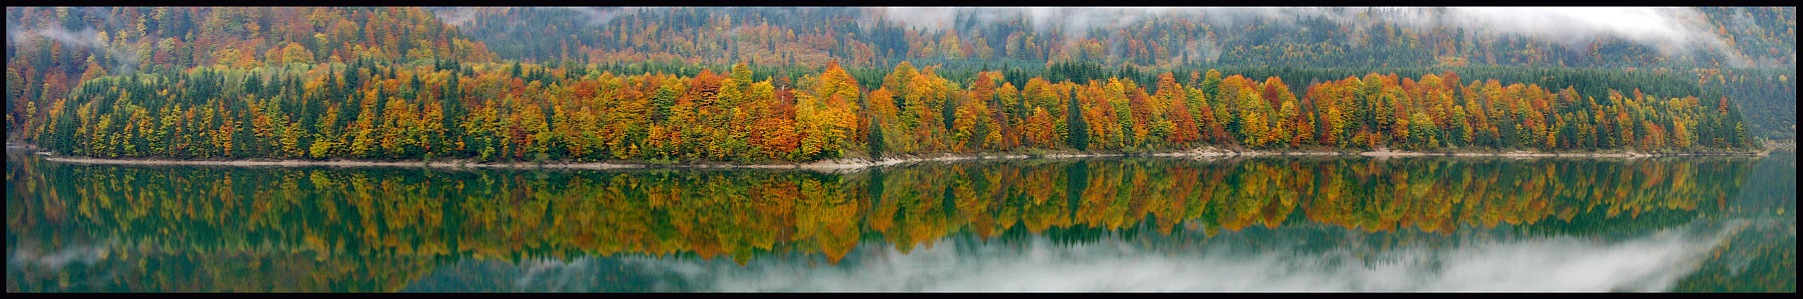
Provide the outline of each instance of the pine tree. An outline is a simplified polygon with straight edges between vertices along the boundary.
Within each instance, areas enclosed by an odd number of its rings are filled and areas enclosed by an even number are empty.
[[[869,128],[869,136],[867,142],[868,151],[871,159],[881,159],[882,156],[885,150],[885,143],[883,131],[877,124],[876,122],[871,122]]]
[[[1089,136],[1087,125],[1082,116],[1082,111],[1075,97],[1071,97],[1068,102],[1067,119],[1067,125],[1069,128],[1067,139],[1070,145],[1077,150],[1088,150]]]

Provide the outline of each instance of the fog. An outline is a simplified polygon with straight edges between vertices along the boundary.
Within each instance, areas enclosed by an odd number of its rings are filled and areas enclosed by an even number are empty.
[[[1689,7],[871,7],[858,9],[860,24],[869,25],[879,21],[893,22],[903,26],[932,31],[954,30],[967,35],[976,27],[1023,20],[1038,31],[1077,37],[1088,36],[1095,29],[1111,30],[1140,24],[1148,18],[1186,18],[1227,27],[1249,19],[1272,20],[1281,25],[1307,18],[1322,18],[1360,28],[1384,22],[1421,29],[1451,27],[1479,36],[1521,35],[1543,42],[1581,48],[1600,39],[1617,39],[1649,46],[1666,55],[1685,57],[1700,51],[1716,52],[1736,64],[1744,64],[1746,59],[1733,51],[1705,20],[1701,12]],[[542,9],[573,10],[591,26],[605,24],[619,16],[641,12],[645,8],[620,8],[567,7]],[[452,25],[463,25],[474,17],[466,8],[433,8],[433,12]],[[1217,41],[1207,40],[1186,46],[1192,54],[1207,55],[1219,51]],[[812,8],[788,8],[793,12]]]
[[[49,252],[40,252],[36,246],[18,246],[14,248],[7,263],[9,269],[19,269],[27,267],[39,267],[49,269],[59,269],[74,263],[91,266],[107,257],[108,246],[94,245],[75,245],[53,250]]]
[[[586,19],[589,26],[595,26],[605,24],[614,18],[624,14],[634,13],[640,10],[635,8],[612,8],[578,7],[564,7],[560,9],[565,9],[579,13]]]
[[[1739,59],[1717,34],[1713,33],[1703,21],[1704,15],[1692,8],[1594,7],[1531,8],[1526,7],[1497,7],[1493,8],[1457,8],[1437,21],[1472,30],[1530,35],[1545,40],[1576,46],[1599,37],[1615,37],[1650,46],[1669,55],[1681,55],[1697,47],[1722,54],[1726,57]]]
[[[1145,247],[1141,243],[1116,240],[1084,245],[1055,244],[1041,237],[1015,244],[941,241],[934,247],[919,247],[906,254],[888,246],[863,244],[837,265],[830,265],[816,257],[774,256],[755,258],[742,267],[725,258],[712,259],[635,257],[611,259],[578,258],[567,262],[551,260],[522,263],[515,272],[525,272],[511,282],[521,290],[593,290],[616,280],[601,281],[601,277],[655,278],[639,282],[652,291],[792,292],[880,291],[885,292],[987,291],[1010,292],[1155,291],[1205,292],[1214,291],[1376,292],[1491,291],[1657,292],[1670,290],[1675,282],[1697,269],[1700,262],[1734,230],[1668,230],[1622,240],[1609,241],[1584,237],[1521,238],[1466,238],[1453,244],[1410,244],[1389,248],[1336,247],[1319,251],[1302,249],[1310,245],[1287,238],[1217,237],[1187,249]]]
[[[1520,34],[1538,40],[1573,47],[1580,47],[1601,38],[1616,38],[1649,46],[1667,55],[1687,55],[1696,50],[1714,51],[1737,61],[1741,60],[1704,21],[1704,16],[1694,8],[1616,7],[1567,7],[1545,8],[1528,7],[1378,8],[1325,8],[1303,7],[1266,8],[1252,7],[1133,7],[1123,8],[1101,7],[1006,7],[892,7],[879,9],[883,17],[915,28],[934,30],[964,30],[959,20],[971,20],[980,25],[1022,19],[1029,20],[1036,30],[1047,30],[1080,37],[1095,29],[1115,29],[1137,24],[1144,19],[1152,17],[1187,18],[1228,26],[1249,18],[1273,19],[1282,24],[1305,17],[1319,17],[1359,27],[1370,25],[1365,19],[1370,18],[1420,29],[1449,26],[1477,35]]]
[[[133,68],[139,64],[141,51],[127,44],[110,44],[114,41],[100,39],[95,29],[90,27],[79,30],[71,30],[57,26],[30,29],[12,28],[7,29],[7,39],[21,51],[35,51],[36,42],[57,42],[69,47],[75,47],[103,51],[111,59],[112,65],[108,70],[115,74],[130,74]],[[75,57],[84,61],[87,57]],[[108,61],[98,61],[103,64]]]

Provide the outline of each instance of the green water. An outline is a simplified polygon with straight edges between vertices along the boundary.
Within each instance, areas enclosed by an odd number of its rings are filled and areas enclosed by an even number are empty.
[[[1150,158],[924,163],[837,174],[771,170],[649,170],[604,171],[383,168],[171,167],[64,164],[16,151],[7,154],[7,292],[347,292],[878,291],[1474,291],[1795,292],[1795,155],[1754,158],[1530,159],[1476,158],[1268,158],[1201,160]]]

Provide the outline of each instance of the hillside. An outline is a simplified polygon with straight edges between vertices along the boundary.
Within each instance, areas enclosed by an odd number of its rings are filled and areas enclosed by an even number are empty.
[[[436,59],[477,62],[496,60],[483,42],[465,38],[426,11],[418,8],[247,7],[81,7],[6,7],[7,123],[8,136],[42,117],[48,103],[66,97],[73,88],[93,78],[114,75],[186,71],[200,66],[239,69],[295,63],[333,63],[364,59],[401,62]]]
[[[1690,37],[1605,34],[1600,24],[1571,36],[1547,36],[1531,27],[1473,31],[1474,25],[1449,21],[1475,12],[1459,9],[1398,9],[1082,11],[1063,19],[1044,19],[1046,12],[997,9],[811,8],[8,8],[7,138],[80,155],[111,157],[378,159],[466,158],[487,161],[558,160],[799,161],[865,155],[1046,151],[1156,151],[1212,146],[1264,149],[1333,148],[1466,149],[1567,151],[1624,150],[1663,152],[1744,148],[1762,138],[1795,138],[1794,8],[1715,8],[1658,12]],[[1584,42],[1548,42],[1549,38],[1576,36]]]
[[[1795,136],[1795,7],[1708,7],[1670,10],[1646,9],[1617,17],[1604,12],[1576,16],[1552,14],[1540,22],[1525,22],[1493,12],[1453,8],[1375,9],[1362,8],[1278,9],[1222,8],[1043,8],[487,8],[431,8],[471,38],[488,42],[501,57],[539,63],[630,64],[657,61],[689,65],[711,65],[717,72],[733,64],[804,66],[816,70],[834,60],[857,74],[864,69],[884,70],[902,61],[941,67],[942,73],[968,81],[977,71],[1016,68],[1035,73],[1053,63],[1094,63],[1112,71],[1121,65],[1144,69],[1146,74],[1254,67],[1331,68],[1363,70],[1339,76],[1357,76],[1375,69],[1401,69],[1393,72],[1437,73],[1469,67],[1518,68],[1580,68],[1611,72],[1655,71],[1680,73],[1709,89],[1728,96],[1745,111],[1752,135],[1785,140]],[[1555,84],[1525,77],[1527,83]],[[1640,20],[1665,20],[1670,22],[1646,24]]]

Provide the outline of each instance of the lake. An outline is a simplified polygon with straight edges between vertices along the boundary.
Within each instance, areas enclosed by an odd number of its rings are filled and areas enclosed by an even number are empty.
[[[53,162],[19,151],[7,152],[7,292],[400,292],[1123,291],[1495,291],[1796,292],[1796,155],[1614,159],[1578,158],[1327,157],[1034,159],[898,165],[844,173],[757,169],[645,169],[602,171],[566,170],[88,165]]]

